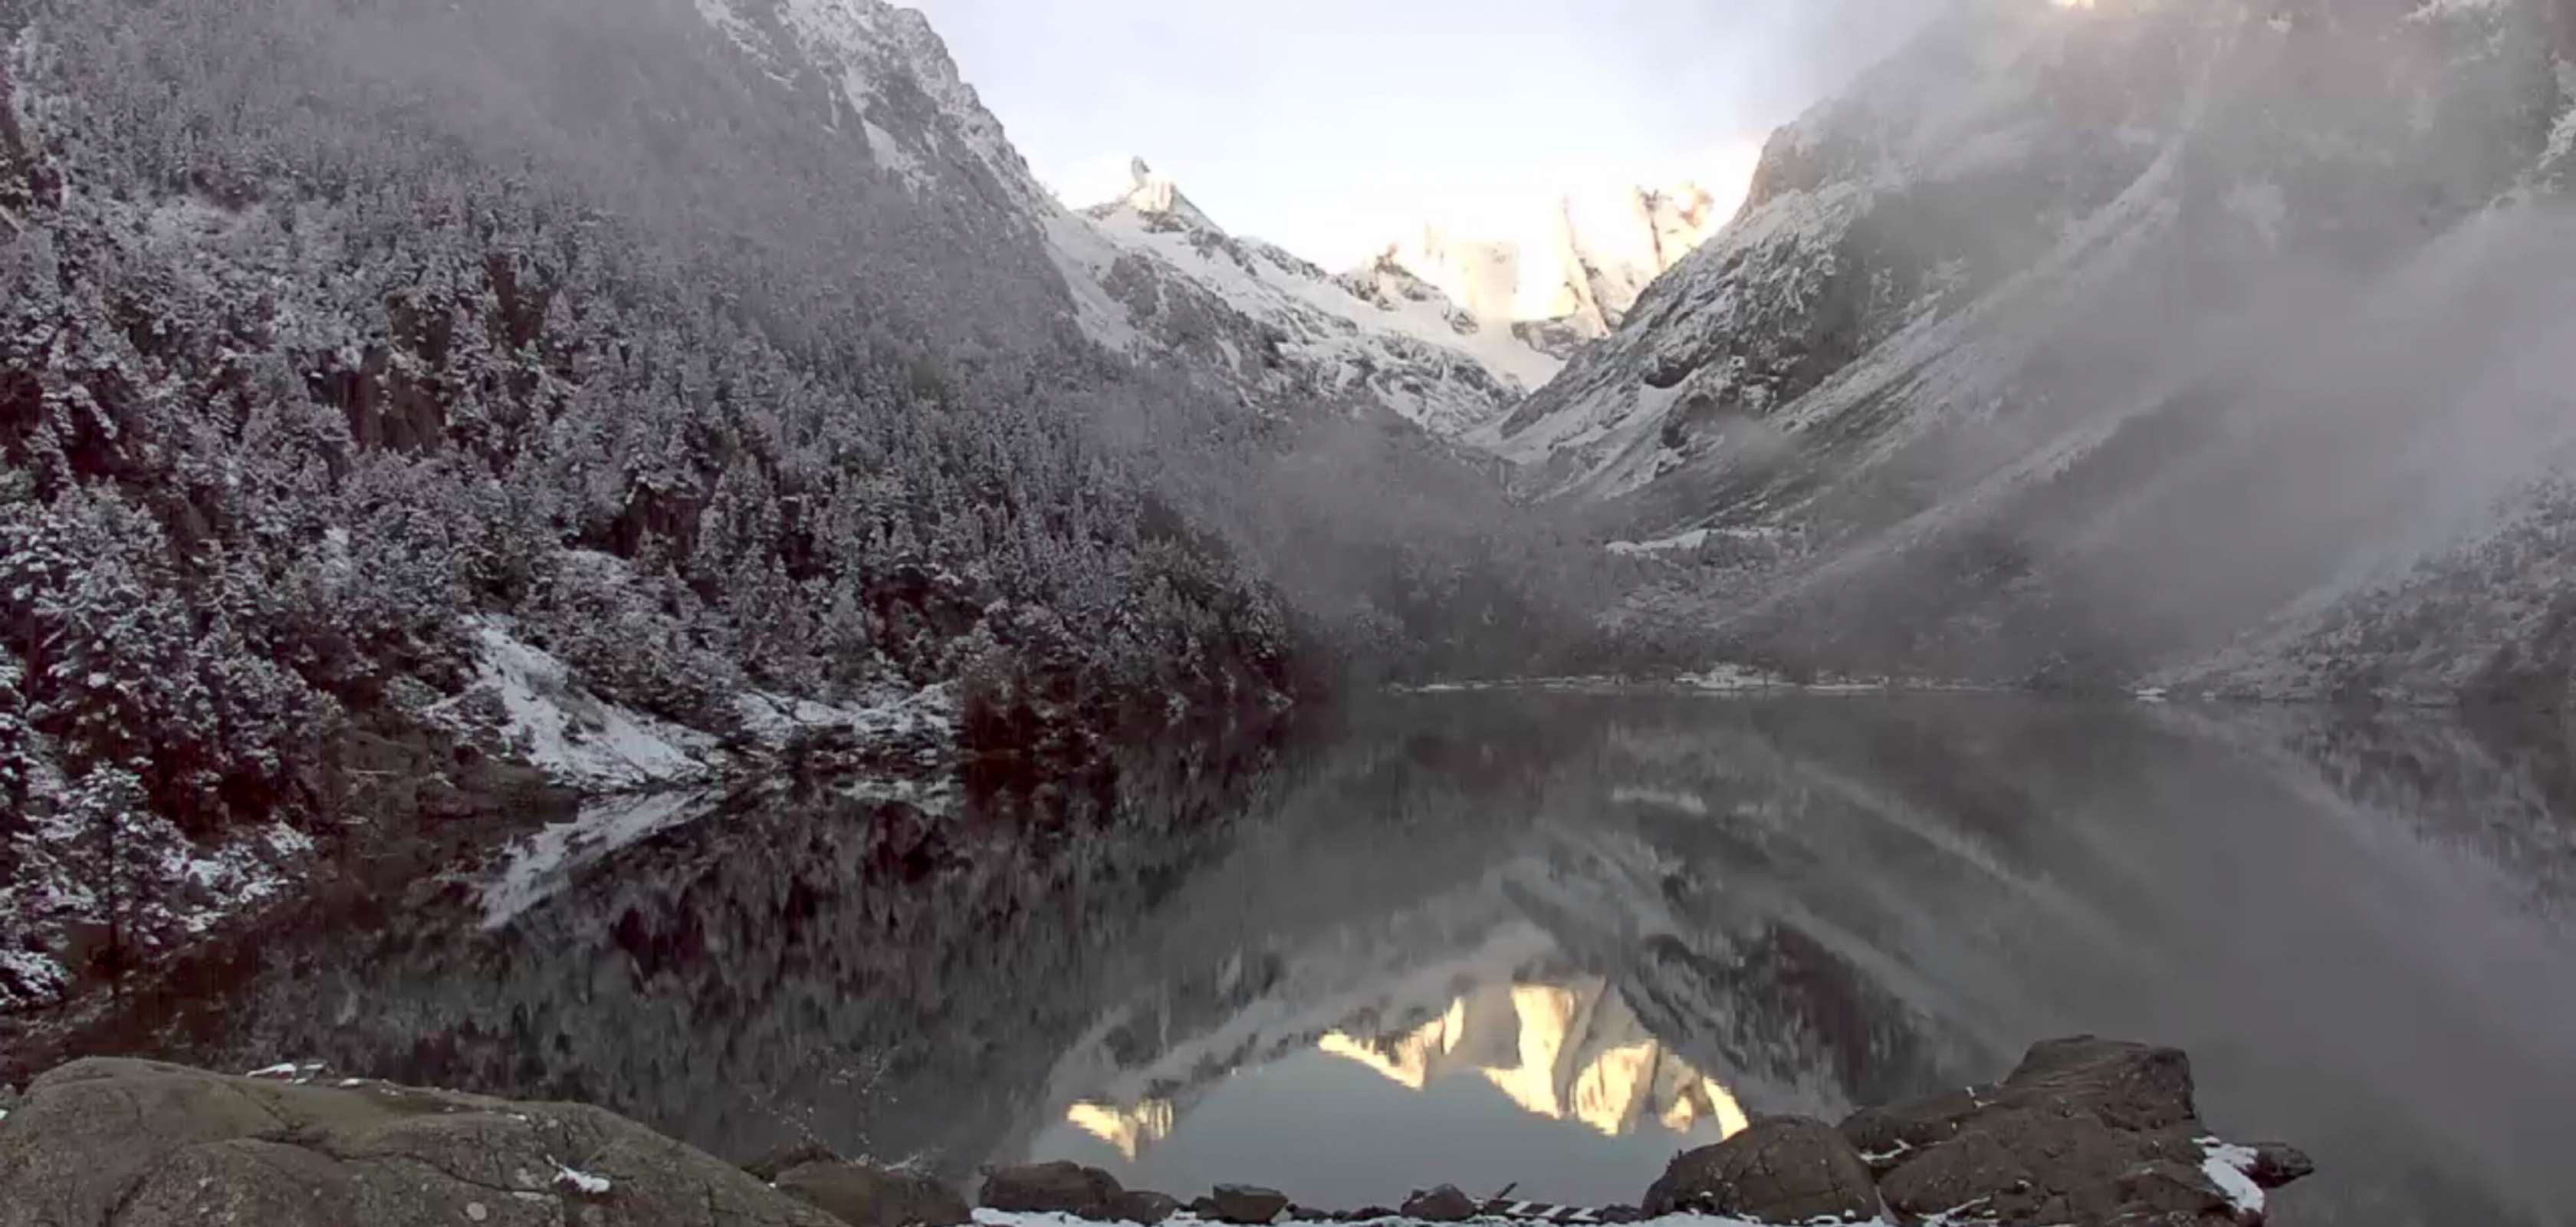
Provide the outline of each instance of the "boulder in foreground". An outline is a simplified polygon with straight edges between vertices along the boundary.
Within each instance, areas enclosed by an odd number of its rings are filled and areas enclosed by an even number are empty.
[[[1648,1191],[1642,1209],[1650,1217],[1683,1212],[1709,1213],[1768,1223],[1856,1222],[1878,1219],[1882,1203],[1868,1168],[1841,1132],[1823,1122],[1801,1117],[1773,1117],[1759,1120],[1723,1142],[1679,1155]]]
[[[1237,1184],[1225,1184],[1214,1187],[1209,1199],[1214,1212],[1212,1217],[1222,1222],[1253,1227],[1274,1222],[1287,1207],[1290,1201],[1283,1193],[1263,1187]]]
[[[273,1227],[559,1227],[652,1227],[674,1221],[675,1208],[687,1207],[688,1221],[731,1227],[840,1227],[837,1220],[723,1162],[604,1110],[579,1105],[521,1103],[373,1083],[338,1085],[231,1077],[148,1061],[93,1059],[69,1063],[37,1079],[0,1129],[0,1227],[162,1227],[222,1221]]]
[[[2013,1225],[2067,1224],[2071,1227],[2241,1227],[2263,1221],[2265,1187],[2279,1187],[2314,1170],[2306,1156],[2286,1146],[2236,1147],[2213,1138],[2197,1116],[2188,1057],[2179,1050],[2086,1037],[2038,1043],[2004,1082],[1895,1108],[1863,1110],[1842,1122],[1841,1130],[1878,1176],[1887,1207],[1905,1216],[1930,1217],[1974,1206],[1980,1220]]]
[[[806,1162],[777,1175],[774,1186],[856,1227],[960,1227],[973,1221],[969,1207],[955,1192],[921,1175],[887,1171],[861,1164],[837,1161]]]
[[[1480,1208],[1477,1202],[1453,1185],[1444,1184],[1426,1192],[1416,1191],[1405,1200],[1400,1212],[1406,1218],[1438,1223],[1461,1222],[1474,1217]]]
[[[1094,1220],[1112,1219],[1125,1192],[1117,1178],[1103,1170],[1063,1160],[994,1169],[987,1177],[980,1196],[980,1204],[991,1209],[1013,1212],[1061,1213]]]

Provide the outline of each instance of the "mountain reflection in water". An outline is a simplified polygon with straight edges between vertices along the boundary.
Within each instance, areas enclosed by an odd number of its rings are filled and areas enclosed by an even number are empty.
[[[737,1160],[800,1139],[967,1176],[980,1164],[1071,1154],[1188,1196],[1219,1180],[1271,1183],[1310,1203],[1353,1206],[1440,1181],[1552,1200],[1635,1199],[1671,1152],[1769,1112],[1826,1115],[1995,1077],[2034,1039],[2092,1030],[2190,1050],[2207,1119],[2230,1135],[2298,1142],[2321,1170],[2277,1199],[2280,1224],[2559,1224],[2575,1204],[2576,956],[2565,905],[2576,870],[2576,770],[2557,722],[2320,710],[2151,708],[1990,697],[1764,698],[1492,693],[1388,699],[1313,742],[1127,767],[1113,796],[771,792],[548,856],[501,848],[478,876],[312,907],[209,959],[173,993],[140,994],[82,1044],[244,1069],[291,1057],[401,1080],[600,1103]]]
[[[1549,1171],[1527,1183],[1550,1186],[1550,1195],[1591,1202],[1629,1199],[1635,1172],[1680,1149],[1719,1141],[1746,1126],[1746,1116],[1730,1090],[1692,1065],[1649,1031],[1607,978],[1550,971],[1545,962],[1459,992],[1442,1008],[1373,1006],[1347,1030],[1328,1030],[1309,1048],[1282,1059],[1293,1066],[1318,1053],[1369,1071],[1403,1091],[1445,1093],[1456,1079],[1493,1093],[1533,1121],[1559,1122],[1629,1144],[1559,1148]],[[1130,1102],[1085,1099],[1066,1109],[1065,1122],[1116,1152],[1114,1158],[1042,1133],[1032,1157],[1111,1163],[1124,1177],[1145,1184],[1190,1171],[1200,1160],[1160,1163],[1153,1148],[1192,1124],[1192,1110],[1211,1094],[1245,1096],[1242,1112],[1276,1117],[1294,1112],[1236,1078],[1192,1079],[1192,1069],[1216,1073],[1223,1068],[1187,1051],[1179,1063],[1151,1072],[1152,1092]],[[1384,1164],[1385,1136],[1441,1123],[1440,1109],[1380,1096],[1366,1127],[1329,1130],[1337,1144],[1309,1145],[1311,1164],[1284,1163],[1275,1151],[1261,1178],[1294,1185],[1300,1176],[1370,1201],[1398,1200],[1421,1177],[1409,1155]],[[1487,1191],[1518,1179],[1522,1155],[1506,1152],[1478,1165],[1494,1167]],[[1513,924],[1501,950],[1545,939],[1531,925]],[[1353,1171],[1376,1163],[1390,1169],[1373,1185]],[[1477,1174],[1452,1167],[1441,1178],[1471,1181]]]

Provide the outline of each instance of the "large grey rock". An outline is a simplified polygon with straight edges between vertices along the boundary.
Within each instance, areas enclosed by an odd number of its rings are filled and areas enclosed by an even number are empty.
[[[1404,1217],[1430,1222],[1460,1222],[1475,1216],[1479,1209],[1478,1203],[1454,1185],[1444,1184],[1428,1191],[1417,1191],[1407,1198],[1400,1209]]]
[[[1118,1221],[1135,1223],[1151,1227],[1166,1220],[1182,1208],[1182,1203],[1172,1195],[1150,1190],[1126,1190],[1114,1202],[1110,1217]]]
[[[68,1064],[38,1079],[0,1129],[0,1227],[153,1227],[225,1221],[271,1227],[471,1227],[650,1226],[678,1221],[769,1227],[836,1227],[835,1220],[716,1159],[603,1110],[580,1105],[519,1103],[376,1083],[341,1087],[229,1077],[155,1062],[94,1059]]]
[[[921,1175],[886,1171],[862,1164],[834,1161],[804,1163],[777,1175],[775,1186],[855,1227],[957,1227],[972,1222],[971,1210],[956,1192]]]
[[[2178,1050],[2087,1037],[2038,1043],[2004,1081],[1905,1106],[1862,1110],[1844,1121],[1840,1129],[1879,1175],[1878,1188],[1888,1206],[1902,1215],[1929,1216],[1974,1203],[2000,1224],[2068,1224],[2074,1227],[2234,1227],[2256,1216],[2233,1205],[2205,1172],[2207,1131],[2197,1117],[2188,1058]],[[2278,1186],[2313,1170],[2305,1156],[2285,1146],[2257,1152],[2256,1167]]]
[[[1219,1221],[1253,1227],[1275,1221],[1288,1205],[1289,1199],[1279,1191],[1257,1186],[1234,1184],[1221,1184],[1213,1189],[1209,1199]]]
[[[2254,1145],[2255,1161],[2245,1174],[2262,1189],[2277,1189],[2314,1173],[2315,1167],[2311,1158],[2299,1149],[2280,1143],[2263,1143]]]
[[[1091,1219],[1112,1219],[1124,1190],[1109,1172],[1065,1161],[1052,1162],[999,1168],[989,1174],[979,1197],[983,1207],[1016,1212],[1049,1212],[1070,1214]]]
[[[817,1142],[800,1142],[774,1148],[756,1159],[742,1165],[744,1171],[765,1183],[773,1183],[784,1173],[809,1163],[841,1162],[840,1154]]]
[[[1867,1167],[1842,1133],[1823,1122],[1801,1117],[1771,1117],[1760,1120],[1725,1141],[1677,1156],[1647,1193],[1643,1208],[1649,1217],[1688,1211],[1721,1214],[1764,1223],[1799,1223],[1877,1219],[1882,1204]]]

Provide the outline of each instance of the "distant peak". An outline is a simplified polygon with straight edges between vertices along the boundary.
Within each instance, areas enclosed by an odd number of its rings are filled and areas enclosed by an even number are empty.
[[[1108,207],[1124,206],[1140,215],[1189,228],[1216,231],[1220,229],[1184,195],[1170,177],[1156,172],[1146,160],[1139,156],[1130,158],[1131,185],[1126,197]]]

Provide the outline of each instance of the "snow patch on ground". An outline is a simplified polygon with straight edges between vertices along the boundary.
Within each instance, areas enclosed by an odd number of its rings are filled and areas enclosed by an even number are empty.
[[[737,696],[735,707],[745,733],[769,749],[783,749],[794,736],[809,732],[844,731],[866,741],[902,741],[926,738],[946,739],[953,734],[957,710],[954,685],[941,684],[915,691],[891,687],[870,695],[862,703],[838,705],[792,696],[754,691]]]
[[[2214,1137],[2197,1138],[2206,1156],[2202,1166],[2204,1173],[2241,1213],[2257,1217],[2265,1211],[2265,1193],[2250,1175],[2258,1160],[2257,1152],[2249,1147],[2226,1143]]]
[[[456,727],[469,725],[462,707],[482,695],[497,697],[505,721],[498,731],[524,761],[563,785],[597,791],[632,789],[705,778],[718,751],[714,738],[601,699],[572,679],[569,668],[556,657],[515,637],[507,619],[484,617],[473,629],[480,651],[475,684],[464,697],[433,706],[429,715]]]
[[[286,1081],[299,1085],[309,1084],[328,1069],[327,1063],[316,1060],[282,1062],[249,1071],[242,1075],[248,1078],[264,1080]]]
[[[68,987],[69,974],[58,960],[46,954],[13,948],[0,950],[0,1011],[58,999]],[[10,984],[22,986],[24,996],[9,989]]]
[[[485,884],[480,895],[485,930],[501,929],[540,902],[561,890],[580,869],[658,832],[698,820],[715,810],[719,797],[712,789],[609,798],[588,804],[569,822],[554,824],[518,843],[501,871]]]

